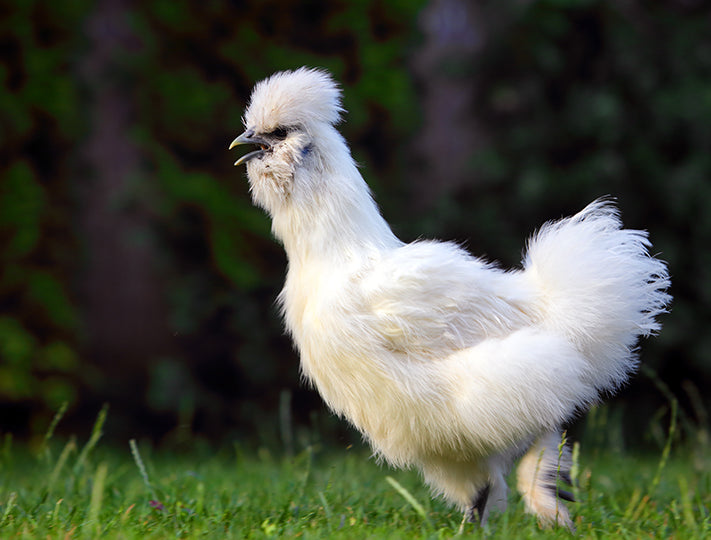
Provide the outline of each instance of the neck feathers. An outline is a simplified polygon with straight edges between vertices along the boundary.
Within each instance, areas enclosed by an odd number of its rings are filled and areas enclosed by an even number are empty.
[[[318,167],[300,170],[295,176],[294,181],[299,186],[308,185],[311,189],[296,192],[294,197],[271,217],[273,232],[283,243],[291,264],[312,259],[340,261],[371,255],[375,251],[391,248],[401,244],[381,215],[368,187],[356,167],[344,143],[341,155],[329,155],[331,160],[322,159]],[[311,175],[308,179],[302,175]]]

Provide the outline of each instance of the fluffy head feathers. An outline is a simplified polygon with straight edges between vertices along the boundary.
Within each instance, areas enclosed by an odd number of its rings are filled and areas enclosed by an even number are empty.
[[[339,120],[342,112],[340,88],[326,71],[302,67],[293,71],[278,72],[255,86],[244,118],[245,132],[233,141],[229,148],[243,144],[258,145],[259,149],[242,156],[235,164],[246,164],[253,202],[270,212],[274,234],[287,246],[299,246],[302,252],[322,252],[333,249],[340,253],[362,254],[363,249],[343,249],[349,242],[364,245],[400,245],[374,203],[367,185],[359,173],[345,141],[334,126]],[[291,258],[297,258],[296,254],[292,249]]]
[[[245,127],[258,127],[261,132],[268,132],[280,127],[307,126],[317,123],[324,123],[332,125],[338,122],[343,109],[341,105],[341,91],[330,75],[324,71],[302,67],[296,70],[279,72],[260,82],[254,88],[249,105],[244,117]]]

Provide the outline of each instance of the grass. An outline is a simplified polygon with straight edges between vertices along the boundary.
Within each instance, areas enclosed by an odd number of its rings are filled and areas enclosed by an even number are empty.
[[[37,449],[14,445],[8,434],[0,446],[0,538],[278,538],[571,538],[567,530],[540,530],[534,519],[524,513],[520,499],[512,492],[508,512],[493,515],[484,529],[467,524],[460,532],[461,515],[431,497],[415,472],[380,468],[363,448],[305,449],[291,458],[267,450],[245,451],[239,444],[215,451],[200,443],[190,454],[179,454],[131,441],[120,447],[103,446],[99,441],[106,414],[103,410],[88,441],[80,446],[74,439],[61,443],[52,439],[55,423]],[[577,503],[570,506],[579,538],[711,538],[711,460],[705,432],[699,432],[698,441],[686,448],[674,447],[676,425],[673,421],[658,453],[646,455],[598,446],[588,449],[574,448]]]

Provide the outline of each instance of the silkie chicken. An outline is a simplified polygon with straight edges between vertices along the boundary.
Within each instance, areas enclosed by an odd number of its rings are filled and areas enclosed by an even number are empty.
[[[246,165],[251,196],[271,216],[273,233],[283,245],[288,257],[288,274],[278,299],[287,329],[299,351],[303,376],[314,385],[330,408],[358,428],[377,456],[395,467],[417,467],[433,492],[461,509],[471,521],[485,522],[491,507],[506,508],[507,490],[505,475],[518,457],[517,486],[528,510],[543,524],[573,525],[562,499],[572,498],[559,484],[569,483],[570,454],[561,441],[561,425],[622,385],[637,367],[635,348],[639,337],[655,333],[660,327],[656,319],[670,301],[666,263],[651,256],[646,232],[622,229],[618,212],[610,200],[597,200],[572,217],[546,224],[530,239],[521,269],[506,271],[473,256],[454,243],[420,240],[406,245],[396,237],[380,213],[336,126],[343,111],[340,89],[327,72],[304,68],[277,73],[255,86],[243,120],[246,130],[229,145],[259,145],[234,163]]]

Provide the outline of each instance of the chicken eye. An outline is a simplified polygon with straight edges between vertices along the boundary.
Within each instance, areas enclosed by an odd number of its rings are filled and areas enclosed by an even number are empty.
[[[287,136],[290,131],[286,128],[282,127],[278,127],[273,130],[265,135],[270,138],[280,140],[284,140]]]

